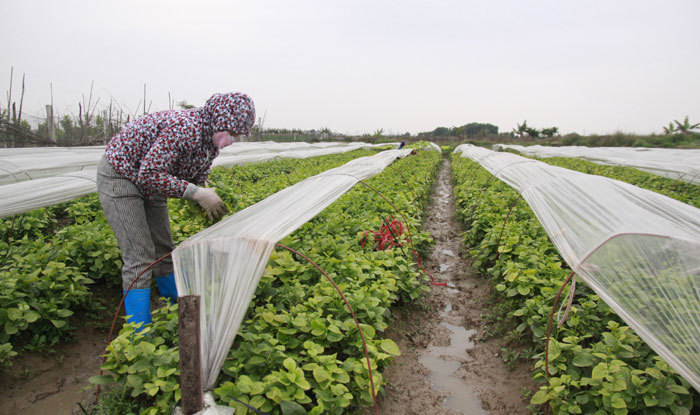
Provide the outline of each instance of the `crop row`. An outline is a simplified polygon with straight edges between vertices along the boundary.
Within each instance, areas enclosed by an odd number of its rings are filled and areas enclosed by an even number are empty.
[[[345,304],[329,282],[314,268],[304,260],[286,251],[277,250],[273,253],[220,375],[214,392],[217,400],[236,409],[236,414],[250,413],[238,400],[268,413],[280,413],[286,408],[296,407],[297,413],[338,414],[372,403],[369,378],[360,335]],[[427,290],[425,279],[404,254],[409,247],[377,250],[370,244],[361,244],[364,231],[378,230],[387,216],[398,216],[391,206],[368,187],[358,184],[344,196],[281,242],[311,258],[335,280],[354,310],[362,328],[371,359],[374,385],[377,391],[384,382],[381,371],[399,351],[394,341],[380,337],[391,318],[390,307],[398,302],[411,302]],[[134,410],[147,414],[166,414],[179,401],[177,318],[176,305],[155,312],[153,328],[146,335],[136,334],[128,323],[109,347],[108,359],[103,367],[111,374],[93,381],[118,384],[113,389],[139,404]],[[422,150],[417,154],[398,161],[379,175],[367,181],[393,202],[408,219],[416,248],[425,250],[431,242],[428,234],[417,232],[423,220],[423,206],[428,197],[434,174],[441,159],[440,153]],[[108,398],[101,402],[103,406],[116,406],[120,400]]]
[[[112,231],[107,223],[96,195],[91,195],[69,203],[30,212],[0,221],[0,234],[4,235],[0,245],[0,365],[6,364],[21,350],[49,350],[60,341],[70,339],[80,314],[93,313],[99,305],[92,296],[89,287],[94,281],[105,281],[120,285],[121,254]],[[226,168],[216,168],[212,173],[212,181],[230,211],[235,212],[307,177],[341,165],[355,158],[375,154],[375,151],[359,150],[348,153],[297,160],[284,160]],[[173,199],[168,202],[173,238],[176,243],[205,228],[209,223],[199,207],[188,201]]]
[[[464,240],[477,268],[491,279],[499,300],[493,319],[499,322],[507,342],[526,347],[528,357],[535,361],[533,379],[546,383],[544,349],[549,317],[556,294],[569,273],[561,258],[537,219],[524,201],[517,201],[518,194],[503,182],[491,180],[492,174],[466,158],[455,156],[453,160],[453,174],[456,182],[455,193],[458,215],[468,228],[464,235]],[[557,413],[628,414],[688,414],[693,402],[688,383],[679,376],[652,350],[585,284],[579,283],[576,287],[572,308],[562,327],[553,331],[549,346],[549,383],[541,387],[530,399],[533,405],[547,404]],[[511,205],[512,210],[506,222]]]

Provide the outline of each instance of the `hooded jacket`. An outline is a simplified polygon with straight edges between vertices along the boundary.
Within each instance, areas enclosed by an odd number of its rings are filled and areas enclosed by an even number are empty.
[[[214,94],[202,108],[176,111],[163,111],[143,116],[124,126],[120,132],[114,135],[107,145],[106,156],[116,172],[133,182],[145,197],[151,200],[158,196],[179,198],[183,196],[188,184],[202,185],[206,183],[213,160],[218,156],[219,151],[212,141],[212,136],[215,132],[228,130],[235,134],[250,134],[255,120],[255,110],[253,102],[247,95],[240,93]]]

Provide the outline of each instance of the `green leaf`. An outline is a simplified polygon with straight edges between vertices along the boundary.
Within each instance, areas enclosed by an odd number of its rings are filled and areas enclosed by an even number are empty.
[[[590,400],[590,396],[589,396],[588,392],[584,392],[577,395],[576,395],[575,399],[578,403],[583,405],[587,404]]]
[[[289,371],[291,371],[297,367],[296,362],[291,358],[286,358],[283,362],[283,366]]]
[[[660,370],[657,369],[653,367],[649,367],[645,369],[645,371],[646,373],[657,379],[662,379],[663,377],[663,375]]]
[[[89,378],[89,382],[92,384],[103,385],[107,385],[112,383],[115,382],[114,377],[109,375],[102,375],[100,376],[93,376]]]
[[[127,375],[127,385],[132,386],[130,387],[136,388],[142,385],[143,384],[143,380],[140,376],[136,375]]]
[[[555,359],[561,355],[561,349],[558,342],[554,339],[550,339],[549,349],[548,352],[548,356],[550,363],[554,361]]]
[[[303,374],[303,371],[299,370],[299,376],[295,379],[294,383],[298,386],[304,390],[309,390],[311,387],[307,380],[305,378]]]
[[[530,287],[528,286],[519,285],[517,288],[518,293],[519,293],[524,296],[529,294],[530,292]]]
[[[383,339],[380,344],[380,348],[387,353],[393,356],[400,356],[401,354],[400,350],[398,346],[393,340],[389,339]]]
[[[321,366],[317,366],[313,371],[313,375],[315,380],[319,383],[321,383],[331,378],[331,374]]]
[[[658,400],[655,396],[647,394],[646,393],[643,397],[644,402],[647,407],[653,407],[657,405],[658,404]]]
[[[295,402],[286,401],[282,401],[280,405],[281,410],[283,415],[303,415],[308,414],[302,406]]]
[[[257,365],[261,364],[265,362],[265,359],[261,356],[257,356],[257,355],[252,357],[245,363],[248,365]]]
[[[265,395],[274,402],[279,403],[283,398],[284,397],[281,391],[278,387],[273,387],[268,391],[267,391]]]
[[[5,324],[5,331],[8,335],[12,335],[17,333],[19,331],[18,327],[17,327],[9,321],[8,320]]]
[[[608,375],[608,371],[607,364],[601,362],[593,368],[591,377],[594,379],[601,379]]]
[[[249,405],[259,409],[260,408],[266,403],[266,399],[261,395],[257,395],[253,397],[252,397],[250,401],[249,400]]]
[[[60,309],[62,310],[58,310],[57,313],[60,317],[68,317],[72,315],[73,315],[73,311],[66,309]]]
[[[611,404],[613,408],[627,408],[627,407],[626,403],[621,394],[617,393],[616,393],[612,395],[611,400]]]
[[[139,343],[139,346],[144,353],[147,354],[153,354],[156,348],[156,346],[148,342],[144,341],[143,341]]]
[[[540,390],[534,394],[531,399],[530,403],[535,405],[539,405],[543,404],[549,400],[549,398],[547,395],[547,391],[545,390]]]
[[[572,360],[572,362],[575,366],[580,367],[588,367],[593,365],[594,361],[593,355],[587,352],[582,352],[577,354],[576,354]]]
[[[666,386],[668,391],[679,394],[688,395],[689,391],[685,388],[679,385],[674,384]]]
[[[50,321],[56,328],[60,328],[66,325],[66,321],[62,320],[58,320],[52,319]]]
[[[32,323],[36,321],[40,316],[40,314],[32,310],[28,311],[27,311],[24,316],[26,321],[29,323]]]
[[[6,312],[7,312],[7,316],[9,320],[14,321],[18,320],[22,317],[22,313],[20,310],[16,309],[7,309]]]

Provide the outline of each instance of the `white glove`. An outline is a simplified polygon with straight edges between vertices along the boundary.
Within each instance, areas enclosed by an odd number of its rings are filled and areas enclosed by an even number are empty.
[[[222,200],[216,193],[214,188],[207,188],[197,187],[197,188],[192,196],[192,199],[198,202],[200,206],[204,209],[211,221],[225,213],[227,210]]]

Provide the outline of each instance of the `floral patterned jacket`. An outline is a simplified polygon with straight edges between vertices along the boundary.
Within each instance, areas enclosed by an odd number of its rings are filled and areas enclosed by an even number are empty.
[[[189,183],[200,185],[206,184],[213,160],[218,156],[219,151],[212,142],[212,135],[219,131],[229,131],[233,134],[249,134],[255,121],[255,108],[253,102],[247,95],[240,93],[214,94],[202,108],[176,111],[163,111],[145,115],[124,126],[121,131],[113,136],[107,146],[106,157],[116,172],[133,182],[146,198],[154,199],[157,195],[178,198],[182,197]]]

